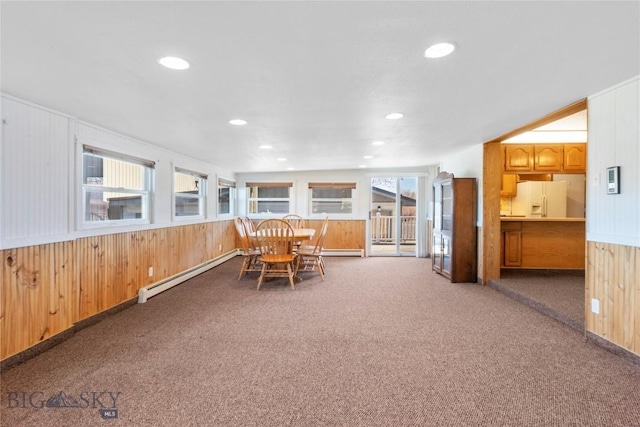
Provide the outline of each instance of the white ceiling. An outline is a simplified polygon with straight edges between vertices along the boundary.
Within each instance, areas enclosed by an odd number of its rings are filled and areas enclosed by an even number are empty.
[[[507,143],[570,143],[572,142],[587,143],[587,110],[583,110],[527,132],[522,133],[501,141]]]
[[[500,136],[560,108],[640,74],[640,2],[590,1],[394,2],[295,2],[133,1],[19,2],[1,1],[1,91],[74,116],[82,120],[209,162],[234,172],[331,169],[416,167],[438,163],[444,157]],[[459,48],[448,58],[428,60],[422,54],[430,44],[452,40]],[[188,71],[172,71],[159,66],[155,60],[166,55],[183,57],[193,65]],[[404,112],[405,118],[393,121],[383,118],[389,112]],[[249,122],[247,126],[231,126],[228,120],[241,117]],[[273,150],[259,150],[260,144],[272,144]],[[384,146],[371,146],[376,139],[386,141]]]

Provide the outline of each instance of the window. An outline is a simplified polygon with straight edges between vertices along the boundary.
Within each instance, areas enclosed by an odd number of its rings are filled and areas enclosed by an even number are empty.
[[[154,167],[154,162],[139,159],[83,145],[83,171],[82,194],[83,217],[85,225],[96,225],[109,223],[113,221],[139,222],[144,223],[149,222],[150,198]]]
[[[353,213],[353,191],[356,187],[356,183],[309,183],[310,197],[310,209],[311,215],[328,215],[345,214],[349,215]]]
[[[236,184],[235,182],[219,178],[218,181],[218,215],[227,215],[225,214],[234,215],[235,195],[235,190]]]
[[[205,217],[207,175],[202,174],[175,167],[174,176],[174,217]]]
[[[290,191],[293,183],[246,183],[248,195],[248,214],[267,214],[271,213],[286,214],[290,212]]]

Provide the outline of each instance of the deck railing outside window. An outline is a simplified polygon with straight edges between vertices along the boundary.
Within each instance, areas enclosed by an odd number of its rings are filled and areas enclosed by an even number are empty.
[[[381,216],[375,215],[371,221],[371,240],[373,244],[392,243],[396,241],[396,216]],[[401,216],[399,219],[401,223],[401,226],[399,239],[401,243],[415,243],[416,237],[416,216]]]

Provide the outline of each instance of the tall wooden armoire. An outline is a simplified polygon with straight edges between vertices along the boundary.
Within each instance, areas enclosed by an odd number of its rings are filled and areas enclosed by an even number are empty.
[[[434,271],[450,279],[452,283],[463,282],[477,282],[477,232],[476,221],[477,201],[476,178],[456,178],[451,174],[442,171],[433,182],[433,196],[434,206],[432,242],[432,258]]]

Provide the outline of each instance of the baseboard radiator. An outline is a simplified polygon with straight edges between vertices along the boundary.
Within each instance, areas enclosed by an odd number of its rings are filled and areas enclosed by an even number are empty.
[[[163,280],[139,289],[138,303],[144,303],[150,298],[183,282],[225,262],[233,258],[239,254],[237,250],[233,250],[213,259],[173,276],[167,278]]]
[[[325,249],[321,252],[323,256],[351,256],[364,257],[365,253],[363,249]]]

